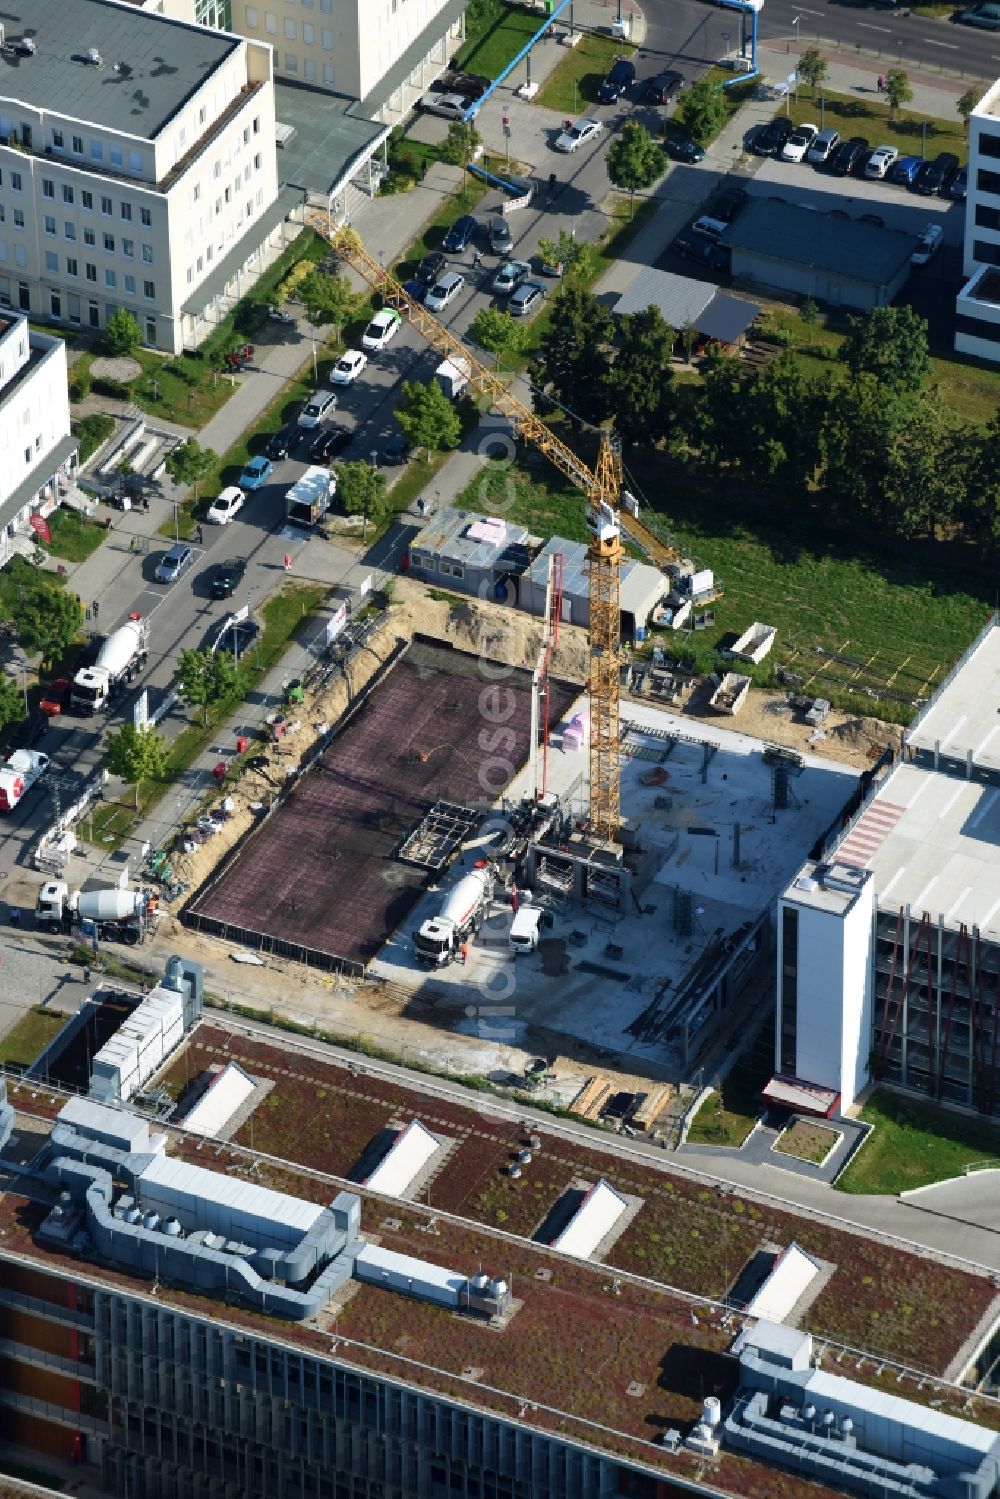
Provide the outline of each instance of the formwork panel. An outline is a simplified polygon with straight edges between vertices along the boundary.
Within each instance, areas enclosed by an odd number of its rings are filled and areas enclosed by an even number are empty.
[[[190,912],[262,941],[300,947],[313,953],[365,964],[405,917],[428,882],[426,874],[393,857],[403,835],[413,829],[437,799],[488,808],[528,756],[531,675],[483,664],[476,657],[417,641],[281,804],[191,905]],[[552,683],[552,719],[557,722],[574,698],[574,688]]]

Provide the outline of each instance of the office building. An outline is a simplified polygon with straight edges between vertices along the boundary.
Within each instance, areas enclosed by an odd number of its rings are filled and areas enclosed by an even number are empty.
[[[146,344],[175,353],[199,342],[210,329],[221,301],[246,289],[280,245],[293,198],[278,196],[271,48],[110,0],[32,0],[29,26],[16,29],[8,22],[0,62],[0,297],[22,312],[72,325],[100,330],[118,307],[134,313]]]
[[[996,81],[978,103],[968,120],[969,152],[963,271],[967,281],[957,296],[955,343],[956,351],[994,362],[1000,362],[1000,80]]]
[[[78,447],[70,432],[66,350],[64,340],[32,331],[24,314],[0,313],[0,568],[20,549],[31,550],[31,517],[45,518],[72,487]]]

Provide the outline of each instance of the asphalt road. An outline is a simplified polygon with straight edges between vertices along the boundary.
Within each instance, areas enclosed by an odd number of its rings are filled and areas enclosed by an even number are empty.
[[[859,48],[869,55],[881,53],[884,66],[924,66],[974,80],[995,78],[1000,70],[1000,34],[911,14],[905,6],[894,12],[879,5],[850,6],[825,0],[810,0],[806,6],[795,5],[793,0],[766,0],[759,22],[759,37],[764,42],[790,41],[793,47],[835,42],[848,52]],[[737,42],[739,30],[739,15],[703,0],[642,0],[648,28],[642,56],[650,61],[649,74],[669,65],[693,79],[707,63],[716,61]],[[724,40],[724,32],[732,33],[728,43]]]

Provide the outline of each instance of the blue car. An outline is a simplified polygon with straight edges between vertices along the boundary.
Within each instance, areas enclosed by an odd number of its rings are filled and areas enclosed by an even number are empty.
[[[442,247],[446,254],[463,253],[475,236],[477,225],[476,219],[471,215],[462,215],[449,229],[444,239]]]
[[[266,456],[258,455],[250,460],[240,475],[239,486],[245,490],[256,490],[266,483],[272,472],[272,463]]]
[[[418,303],[423,303],[427,295],[428,287],[424,282],[416,278],[412,278],[407,280],[402,284],[404,293],[414,301]]]
[[[902,156],[890,168],[886,175],[886,180],[897,185],[912,186],[924,162],[924,158],[917,156]]]

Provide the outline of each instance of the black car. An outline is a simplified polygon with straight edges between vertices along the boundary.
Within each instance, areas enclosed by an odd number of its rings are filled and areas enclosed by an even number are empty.
[[[461,253],[467,248],[474,238],[477,230],[477,220],[471,215],[462,215],[449,229],[444,239],[442,248],[446,252],[452,254]]]
[[[671,247],[675,252],[684,258],[693,260],[717,271],[728,270],[730,262],[729,251],[715,241],[691,229],[675,239]]]
[[[446,256],[442,251],[428,253],[420,262],[415,273],[417,279],[426,286],[431,286],[436,282],[446,265]]]
[[[330,425],[316,437],[309,450],[310,461],[316,463],[326,463],[349,443],[352,433],[348,428],[338,425]]]
[[[242,558],[234,558],[222,562],[214,569],[211,579],[211,592],[215,599],[226,599],[233,595],[245,576],[247,568],[247,560]]]
[[[646,102],[658,105],[668,105],[674,96],[683,87],[683,77],[675,71],[667,71],[657,75],[648,81],[645,87],[644,96]]]
[[[793,133],[795,128],[791,120],[783,116],[778,116],[770,121],[758,134],[753,143],[753,150],[755,154],[763,156],[778,156]]]
[[[959,171],[959,160],[953,153],[943,152],[931,161],[926,161],[917,174],[914,184],[915,191],[923,195],[930,195],[936,193],[945,193]]]
[[[671,132],[664,137],[663,146],[668,156],[677,161],[690,164],[702,161],[706,155],[703,148],[688,137],[676,132]]]
[[[962,167],[955,175],[943,194],[954,201],[964,201],[967,195],[968,177],[968,167]]]
[[[848,175],[857,169],[870,152],[870,145],[864,138],[855,137],[841,142],[836,148],[830,160],[829,169],[831,175],[840,177]]]
[[[390,465],[399,465],[407,462],[411,454],[411,449],[408,441],[402,434],[398,433],[389,438],[383,449],[383,461]]]
[[[618,58],[598,89],[598,99],[602,104],[615,104],[635,81],[636,73],[634,64],[627,59]]]
[[[276,461],[286,458],[296,435],[296,428],[287,426],[280,429],[269,438],[263,449],[264,455],[272,461]]]
[[[726,223],[732,223],[738,216],[748,201],[748,194],[744,189],[735,188],[725,190],[711,205],[710,216]]]

